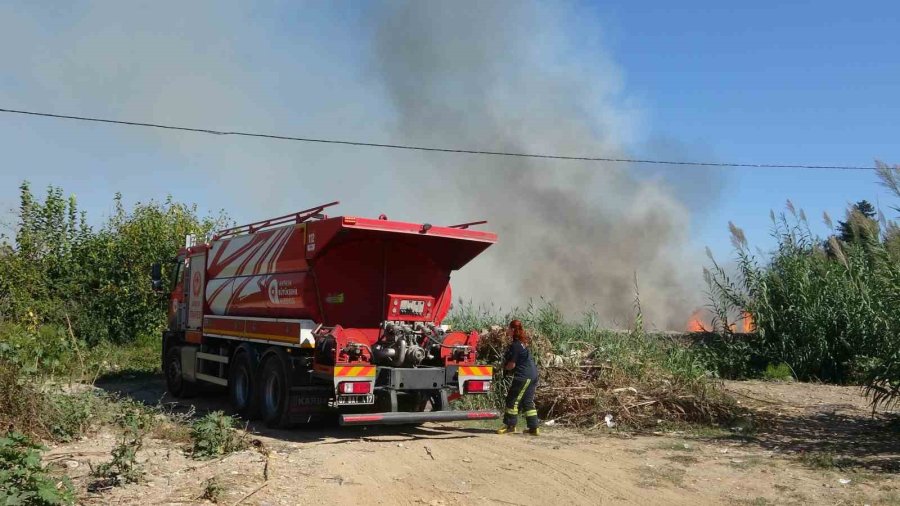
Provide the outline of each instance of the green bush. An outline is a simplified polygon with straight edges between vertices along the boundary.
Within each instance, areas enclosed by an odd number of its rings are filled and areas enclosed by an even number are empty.
[[[75,357],[73,342],[72,338],[64,328],[57,325],[50,324],[33,327],[20,324],[0,322],[0,359],[18,366],[26,373],[51,375],[69,373],[79,364]]]
[[[238,426],[236,420],[220,411],[216,411],[207,414],[195,422],[192,427],[191,434],[193,445],[191,455],[197,459],[207,459],[227,454],[244,449],[247,445],[245,438],[235,430]]]
[[[9,505],[25,504],[44,505],[66,505],[75,503],[75,493],[68,478],[57,478],[48,473],[41,463],[41,452],[44,447],[31,441],[28,437],[16,432],[9,432],[0,439],[0,504]]]
[[[767,362],[760,350],[758,339],[752,335],[723,335],[719,333],[707,333],[699,336],[694,336],[695,340],[689,344],[693,352],[697,355],[698,359],[711,374],[724,379],[750,379],[760,377]]]
[[[768,364],[763,374],[763,379],[770,381],[789,381],[794,378],[790,366],[784,363],[778,364]]]
[[[76,336],[92,345],[103,341],[126,342],[141,334],[157,334],[164,322],[165,306],[151,289],[149,275],[151,264],[173,258],[188,233],[203,237],[229,222],[226,217],[200,217],[196,207],[177,203],[170,198],[163,202],[136,203],[131,210],[126,210],[121,195],[115,195],[113,215],[96,230],[88,225],[84,213],[79,210],[74,197],[65,198],[58,187],[49,187],[43,201],[35,198],[26,181],[20,188],[20,207],[14,236],[0,244],[0,321],[18,323],[33,331],[51,323],[55,334],[71,326]]]

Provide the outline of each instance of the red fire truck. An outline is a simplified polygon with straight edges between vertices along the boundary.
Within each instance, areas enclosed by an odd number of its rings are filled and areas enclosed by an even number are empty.
[[[384,214],[377,219],[348,216],[328,217],[322,213],[335,202],[298,212],[217,232],[208,243],[194,244],[192,239],[177,253],[169,296],[168,327],[163,333],[162,363],[169,393],[177,397],[190,395],[201,382],[226,387],[234,411],[248,419],[262,418],[269,426],[282,427],[338,415],[341,425],[382,424],[498,418],[496,411],[453,411],[448,401],[460,395],[489,393],[491,387],[492,367],[475,364],[478,334],[454,331],[441,324],[451,305],[450,275],[497,241],[496,234],[468,229],[484,221],[445,227],[388,220]],[[153,269],[154,286],[161,290],[161,265]]]

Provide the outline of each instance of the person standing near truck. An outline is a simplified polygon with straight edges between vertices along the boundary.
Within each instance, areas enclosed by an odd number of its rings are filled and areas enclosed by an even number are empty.
[[[527,426],[526,433],[536,436],[540,433],[538,427],[539,422],[534,402],[534,395],[538,380],[538,370],[534,359],[528,347],[529,340],[520,320],[511,320],[506,334],[514,339],[503,357],[504,371],[512,372],[513,378],[507,395],[504,418],[504,426],[497,430],[497,434],[515,433],[518,420],[518,415],[520,411],[525,415]]]

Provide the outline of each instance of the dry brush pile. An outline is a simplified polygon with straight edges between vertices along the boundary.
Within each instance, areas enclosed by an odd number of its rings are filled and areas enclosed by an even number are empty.
[[[599,329],[590,314],[582,323],[565,323],[556,308],[549,304],[537,309],[533,308],[518,316],[530,330],[532,351],[540,367],[540,383],[536,392],[537,407],[543,419],[574,426],[590,428],[613,424],[638,429],[674,422],[712,424],[728,422],[739,413],[735,401],[723,391],[719,382],[712,378],[691,350],[667,336],[647,334],[640,330],[625,332]],[[495,316],[482,314],[479,319],[468,323],[496,322],[482,327],[479,354],[481,360],[499,366],[509,341],[504,328],[496,323],[503,320]],[[505,393],[505,383],[498,380],[493,402],[501,406]],[[472,316],[458,313],[453,316],[461,323]]]

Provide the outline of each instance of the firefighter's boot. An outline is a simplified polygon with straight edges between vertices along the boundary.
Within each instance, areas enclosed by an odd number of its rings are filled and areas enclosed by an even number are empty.
[[[515,433],[516,431],[516,426],[505,425],[498,429],[497,429],[496,433],[499,434]]]
[[[539,436],[540,432],[538,427],[533,427],[535,428],[529,428],[525,430],[525,433],[530,435],[533,436]]]

